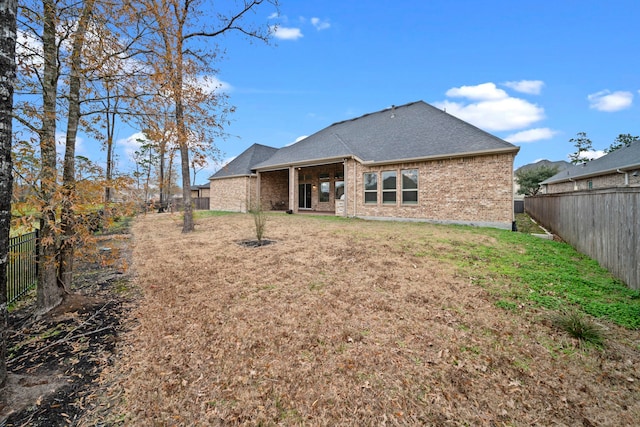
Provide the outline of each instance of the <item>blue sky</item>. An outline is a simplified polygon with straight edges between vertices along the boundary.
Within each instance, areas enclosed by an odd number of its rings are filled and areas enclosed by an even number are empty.
[[[227,131],[230,137],[215,142],[228,161],[255,142],[280,148],[336,122],[421,99],[521,147],[515,162],[516,167],[542,159],[568,160],[567,155],[575,150],[569,139],[585,131],[596,149],[606,149],[621,132],[640,136],[640,33],[636,28],[640,12],[639,1],[497,1],[414,0],[406,1],[325,1],[282,0],[279,18],[272,17],[270,9],[259,10],[254,20],[280,23],[270,46],[233,36],[224,40],[228,54],[217,64],[218,78],[237,110]],[[123,127],[118,132],[122,160],[128,139],[136,130]],[[198,173],[198,183],[204,183],[215,167],[213,163],[207,170]]]

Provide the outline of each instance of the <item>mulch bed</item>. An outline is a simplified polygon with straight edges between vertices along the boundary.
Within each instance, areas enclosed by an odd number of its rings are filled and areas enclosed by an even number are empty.
[[[35,292],[28,296],[21,305],[10,313],[7,344],[8,354],[7,366],[10,377],[8,386],[0,403],[0,426],[36,426],[75,425],[80,417],[92,403],[88,403],[96,385],[96,381],[103,369],[113,363],[114,348],[123,329],[120,319],[131,294],[127,287],[128,236],[106,236],[99,241],[95,250],[79,264],[77,275],[74,279],[74,288],[61,305],[40,319],[35,320]]]
[[[276,243],[275,241],[266,239],[264,239],[260,241],[256,240],[243,240],[237,243],[241,246],[247,247],[250,248],[257,248],[267,246]]]

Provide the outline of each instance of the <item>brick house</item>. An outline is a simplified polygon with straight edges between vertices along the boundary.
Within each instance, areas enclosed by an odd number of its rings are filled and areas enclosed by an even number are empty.
[[[542,193],[547,194],[617,187],[640,187],[640,141],[635,141],[628,146],[616,150],[602,157],[579,165],[575,165],[541,182]]]
[[[253,166],[268,159],[278,150],[274,148],[258,144],[254,144],[210,177],[209,194],[211,210],[246,212],[254,206],[256,199],[256,188],[257,176],[253,170]]]
[[[519,148],[422,101],[418,101],[336,123],[292,145],[269,152],[270,147],[254,145],[211,177],[211,209],[244,211],[259,199],[262,209],[286,209],[295,213],[316,212],[369,219],[398,219],[482,225],[511,229],[513,218],[513,163]],[[257,162],[256,150],[267,157]]]
[[[195,185],[190,187],[191,195],[192,198],[208,198],[210,193],[210,184],[206,184],[202,185]]]

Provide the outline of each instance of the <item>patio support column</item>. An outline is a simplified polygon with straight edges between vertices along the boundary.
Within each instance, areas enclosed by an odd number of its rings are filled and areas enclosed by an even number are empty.
[[[348,181],[349,181],[348,176],[348,166],[347,168],[348,163],[346,157],[343,161],[343,166],[344,198],[344,206],[343,215],[344,217],[348,217],[349,203],[349,199],[348,192],[349,188]]]
[[[262,208],[261,203],[261,194],[260,196],[261,188],[261,172],[257,171],[256,174],[257,174],[256,185],[256,200],[254,203],[256,204],[256,208],[260,209]],[[249,178],[249,193],[251,193],[251,191],[250,186],[251,188],[250,181],[251,181]],[[254,208],[250,205],[247,209],[251,210]]]
[[[288,199],[289,205],[289,210],[297,213],[296,200],[297,176],[295,167],[291,166],[289,168],[289,195]]]

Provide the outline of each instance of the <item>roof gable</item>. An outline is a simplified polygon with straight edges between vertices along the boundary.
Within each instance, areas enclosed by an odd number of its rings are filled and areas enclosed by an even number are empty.
[[[264,169],[308,162],[354,156],[364,162],[390,162],[435,157],[457,156],[501,151],[510,152],[517,152],[519,148],[476,127],[422,101],[390,108],[349,120],[336,123],[290,146],[282,148],[266,161],[256,165],[256,169]]]
[[[225,165],[208,179],[215,179],[226,178],[234,176],[243,176],[250,175],[256,164],[263,162],[272,156],[279,149],[259,144],[254,144],[230,162]]]
[[[579,165],[575,165],[545,180],[540,184],[548,184],[566,181],[573,179],[601,175],[616,172],[617,170],[626,171],[630,171],[636,169],[640,169],[640,141],[637,140],[626,147],[620,148],[602,157]]]

